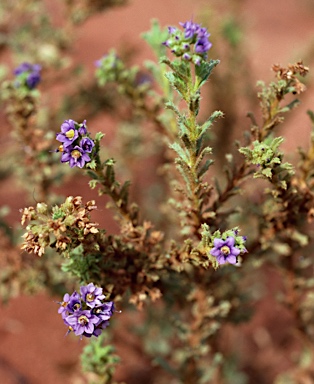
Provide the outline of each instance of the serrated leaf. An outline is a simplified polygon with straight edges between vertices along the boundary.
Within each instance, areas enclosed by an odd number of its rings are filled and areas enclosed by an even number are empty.
[[[210,154],[212,153],[212,149],[209,147],[205,147],[201,152],[198,157],[196,163],[195,167],[197,168],[201,165],[200,164],[205,156]],[[212,162],[213,164],[213,161]]]
[[[157,19],[153,19],[151,22],[151,28],[149,31],[145,32],[141,35],[144,40],[150,45],[158,57],[159,57],[163,54],[164,55],[166,51],[166,48],[162,43],[168,39],[169,33],[167,28],[163,29],[162,30]]]
[[[196,65],[195,68],[195,72],[197,77],[199,78],[198,87],[200,87],[206,82],[212,71],[220,62],[219,60],[211,60],[208,62],[202,61],[200,65]]]
[[[171,110],[179,117],[181,117],[181,114],[178,108],[176,107],[172,101],[168,101],[165,103],[165,107],[170,110]]]
[[[186,148],[189,149],[191,148],[192,144],[187,133],[184,133],[181,137],[182,140]]]
[[[106,166],[113,166],[115,164],[115,160],[112,158],[108,159],[107,159],[104,164]]]
[[[123,201],[127,202],[128,200],[129,188],[131,184],[132,183],[128,180],[129,181],[125,181],[121,188],[120,192],[120,196]]]
[[[266,168],[262,170],[261,173],[267,177],[270,178],[272,178],[272,169],[270,168]]]
[[[242,147],[241,149],[240,147],[238,151],[242,154],[249,160],[253,159],[252,158],[252,150],[250,150],[250,149],[246,147]]]
[[[167,72],[166,71],[165,76],[168,80],[171,86],[174,87],[183,99],[185,98],[186,88],[186,83],[172,72]]]
[[[198,174],[197,174],[200,179],[208,170],[209,168],[213,163],[213,160],[209,159],[207,159],[198,172]]]
[[[97,132],[95,136],[95,140],[98,141],[100,141],[105,135],[105,134],[101,132]]]
[[[206,122],[200,127],[199,128],[199,135],[201,136],[206,133],[206,132],[212,125],[214,121],[218,118],[223,117],[223,112],[218,110],[219,111],[214,111]]]
[[[182,160],[187,164],[189,164],[189,155],[186,151],[186,150],[182,148],[179,144],[175,142],[176,143],[171,144],[170,147],[171,148],[175,151]]]
[[[91,178],[96,180],[98,179],[98,175],[94,172],[90,170],[87,170],[87,175],[91,177]]]
[[[300,104],[300,100],[296,99],[294,100],[287,105],[280,109],[280,112],[285,113],[283,112],[287,112],[298,106]]]
[[[285,180],[281,180],[280,182],[279,180],[279,184],[282,189],[286,190],[287,188],[287,184]]]
[[[95,170],[97,166],[95,159],[91,160],[90,162],[86,163],[85,167],[88,168],[93,169],[91,170]]]
[[[92,189],[95,189],[98,183],[98,180],[90,180],[88,184],[90,185],[88,186]]]
[[[270,147],[274,150],[272,151],[276,151],[281,143],[284,141],[283,137],[279,137],[281,136],[274,138],[270,145]]]

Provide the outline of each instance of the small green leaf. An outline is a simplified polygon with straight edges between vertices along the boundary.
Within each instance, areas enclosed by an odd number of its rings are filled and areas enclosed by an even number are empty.
[[[95,137],[95,141],[100,141],[105,135],[105,134],[101,132],[97,132],[99,133],[96,133]]]
[[[90,162],[86,163],[86,167],[91,169],[94,170],[96,169],[97,165],[95,159],[92,159]]]
[[[195,67],[195,71],[197,78],[198,76],[199,81],[197,85],[199,87],[201,87],[207,80],[213,70],[220,62],[219,60],[210,60],[209,62],[203,61],[202,61],[200,65],[196,65]]]
[[[176,142],[172,144],[171,143],[170,148],[171,148],[175,151],[182,160],[183,161],[187,164],[189,164],[189,156],[188,152],[184,149],[177,143]]]
[[[266,168],[262,170],[261,173],[267,177],[268,178],[272,178],[272,169],[270,168]]]

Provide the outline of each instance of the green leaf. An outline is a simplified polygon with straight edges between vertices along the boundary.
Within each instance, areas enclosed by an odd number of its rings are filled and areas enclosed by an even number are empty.
[[[181,114],[179,110],[173,103],[174,102],[168,101],[165,103],[165,107],[168,109],[173,111],[177,116],[177,117],[181,118],[182,115]]]
[[[211,60],[208,62],[204,62],[206,61],[201,62],[201,64],[197,66],[196,64],[195,69],[195,73],[199,80],[197,86],[197,87],[201,87],[207,80],[213,70],[220,62],[219,60]]]
[[[97,132],[99,133],[96,133],[95,137],[95,141],[100,141],[105,135],[105,134],[101,132]]]
[[[189,155],[187,151],[180,146],[180,144],[176,143],[171,144],[170,147],[171,148],[175,151],[182,160],[184,162],[187,164],[189,164]]]
[[[314,125],[314,111],[310,110],[307,110],[307,113],[310,118],[311,121]]]
[[[124,203],[127,203],[128,199],[129,192],[129,188],[131,184],[132,183],[128,180],[126,181],[125,181],[121,188],[120,193],[120,200],[121,198]]]
[[[98,183],[99,183],[98,180],[90,180],[89,183],[88,183],[91,189],[95,189]]]
[[[262,170],[261,173],[267,177],[270,178],[272,178],[272,169],[270,168],[266,168]]]
[[[155,53],[157,57],[161,57],[161,56],[166,54],[166,49],[167,49],[162,43],[167,40],[167,39],[169,35],[168,28],[161,29],[161,28],[157,19],[153,19],[151,22],[151,28],[149,31],[142,33],[142,37],[151,47]]]
[[[206,132],[212,125],[214,121],[218,118],[220,118],[224,116],[223,112],[218,110],[219,111],[214,111],[206,122],[200,127],[199,131],[199,135],[201,136],[206,133]]]
[[[175,88],[182,98],[185,99],[186,97],[186,82],[184,81],[174,73],[172,72],[166,72],[165,75],[169,82],[172,87]]]
[[[285,113],[283,112],[287,112],[298,106],[300,103],[301,102],[297,99],[294,100],[287,105],[280,109],[280,112]]]
[[[246,147],[241,147],[243,148],[239,148],[239,152],[244,155],[247,159],[247,160],[251,160],[252,158],[252,150],[250,150],[250,149]]]
[[[85,164],[86,168],[91,168],[89,169],[95,170],[97,166],[97,164],[95,160],[96,159],[93,159],[89,162]]]
[[[113,166],[115,164],[115,160],[112,158],[108,159],[107,159],[104,164],[106,166]]]
[[[200,179],[208,170],[209,168],[213,163],[213,160],[209,159],[207,159],[198,172],[198,174],[197,174]]]

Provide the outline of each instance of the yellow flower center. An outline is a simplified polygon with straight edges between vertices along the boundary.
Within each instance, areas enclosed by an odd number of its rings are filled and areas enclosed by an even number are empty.
[[[86,316],[82,315],[83,316],[80,316],[78,320],[79,324],[84,325],[88,324],[88,318]]]
[[[226,256],[228,256],[230,253],[230,249],[229,247],[225,245],[226,246],[221,247],[220,251]]]
[[[80,151],[76,150],[73,150],[71,153],[71,155],[72,157],[77,159],[81,157],[81,155]]]
[[[90,302],[94,300],[95,298],[95,296],[91,293],[90,293],[86,295],[86,301]]]
[[[72,139],[74,137],[75,133],[76,132],[72,129],[71,129],[65,133],[65,135],[68,139]]]

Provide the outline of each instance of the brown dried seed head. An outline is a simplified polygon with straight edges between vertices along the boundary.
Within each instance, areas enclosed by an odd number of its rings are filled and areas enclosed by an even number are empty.
[[[91,233],[95,234],[99,232],[99,230],[95,227],[99,224],[95,223],[89,223],[85,225],[84,232],[83,230],[84,235],[88,235],[87,234]]]
[[[95,204],[95,200],[90,200],[92,201],[88,201],[85,206],[88,211],[94,210],[98,208],[97,207]]]
[[[72,202],[75,208],[77,208],[81,206],[82,204],[82,197],[80,196],[76,196],[73,200]]]
[[[36,214],[34,207],[30,206],[32,207],[25,208],[20,210],[20,212],[22,212],[21,224],[24,225],[26,221],[29,221],[33,219]]]

